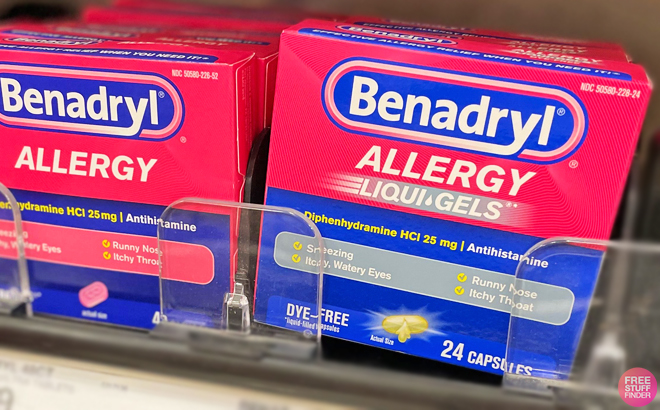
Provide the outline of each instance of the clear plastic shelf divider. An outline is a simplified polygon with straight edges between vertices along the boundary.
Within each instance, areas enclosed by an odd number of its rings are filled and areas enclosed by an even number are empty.
[[[254,357],[277,356],[306,360],[315,357],[320,350],[323,249],[323,242],[317,227],[300,213],[292,209],[205,199],[187,198],[175,202],[163,212],[158,225],[158,248],[160,260],[160,291],[161,301],[160,322],[152,332],[155,336],[182,339],[198,348],[229,354]],[[274,284],[270,282],[266,300],[256,300],[255,295],[259,272],[276,270],[278,280]]]
[[[4,185],[0,183],[0,232],[3,232],[0,236],[0,314],[32,316],[32,294],[30,288],[25,251],[25,242],[20,211],[19,207],[12,193]]]
[[[660,377],[660,254],[660,246],[640,243],[603,241],[572,238],[554,238],[541,242],[529,250],[519,263],[511,291],[512,306],[506,356],[507,368],[503,382],[506,388],[549,395],[568,404],[584,406],[596,405],[611,408],[624,404],[618,393],[619,379],[627,369],[642,367]]]

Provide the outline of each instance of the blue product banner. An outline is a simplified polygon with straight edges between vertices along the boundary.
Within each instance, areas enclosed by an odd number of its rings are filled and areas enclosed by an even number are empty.
[[[147,50],[104,49],[75,48],[57,47],[52,47],[40,45],[30,45],[29,44],[0,44],[0,49],[8,49],[29,52],[42,52],[60,54],[77,55],[135,59],[144,60],[177,61],[201,63],[213,63],[219,59],[214,56],[194,53],[166,52]]]
[[[294,208],[316,222],[325,242],[323,307],[321,320],[322,334],[499,374],[506,370],[523,374],[545,373],[571,363],[575,354],[602,258],[602,251],[562,245],[528,258],[523,282],[516,282],[513,277],[522,256],[542,239],[492,229],[351,203],[273,188],[268,189],[267,204]],[[274,253],[261,252],[254,319],[274,325],[297,330],[314,329],[319,319],[309,312],[316,312],[311,298],[300,288],[274,289],[284,276],[291,282],[302,281],[315,271],[304,267],[304,260],[294,265],[277,256],[282,243],[287,243],[286,234],[304,243],[305,238],[270,228],[265,217],[262,232],[262,249],[275,249]],[[520,311],[516,321],[519,338],[514,363],[505,361],[511,308],[515,303]],[[356,222],[371,229],[350,229]],[[512,297],[526,294],[527,299]]]

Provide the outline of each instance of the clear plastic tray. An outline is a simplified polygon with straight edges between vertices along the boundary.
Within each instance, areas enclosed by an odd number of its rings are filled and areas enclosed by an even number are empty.
[[[504,387],[554,395],[560,399],[581,404],[592,403],[623,405],[617,390],[620,377],[628,369],[642,367],[660,376],[660,346],[657,341],[660,330],[660,246],[636,243],[614,242],[569,238],[558,238],[542,241],[526,253],[529,263],[525,259],[519,264],[514,283],[519,292],[512,295],[513,305],[507,347],[507,363],[522,364],[522,368],[510,368],[504,379]],[[537,291],[536,299],[532,301],[530,291],[538,290],[539,283],[550,284],[555,288],[544,292]],[[561,326],[579,326],[582,330],[568,338]],[[562,360],[550,360],[551,353],[555,355],[559,349],[565,349]],[[534,303],[535,312],[543,314],[542,318],[529,313],[529,303]]]
[[[32,293],[31,295],[25,255],[25,241],[19,207],[13,195],[5,186],[0,183],[0,314],[16,314],[20,313],[31,316],[32,312],[31,307]]]
[[[214,339],[215,349],[227,344],[232,349],[243,349],[245,354],[257,354],[264,349],[285,351],[292,355],[299,353],[305,356],[320,343],[320,333],[323,251],[303,256],[303,246],[322,249],[323,243],[317,228],[311,221],[295,210],[275,207],[199,199],[183,199],[169,206],[162,215],[158,230],[158,241],[160,257],[161,322],[154,332],[158,334],[181,335],[195,333],[197,340],[204,338]],[[280,275],[268,301],[255,301],[253,285],[257,272],[284,267],[289,274]],[[277,323],[255,320],[253,307],[257,303],[267,303],[269,316],[281,318]],[[261,243],[259,239],[262,232],[277,238],[272,244]],[[297,269],[298,265],[313,266],[312,271]],[[294,290],[296,294],[295,303],[290,297]],[[293,346],[300,341],[305,347]]]

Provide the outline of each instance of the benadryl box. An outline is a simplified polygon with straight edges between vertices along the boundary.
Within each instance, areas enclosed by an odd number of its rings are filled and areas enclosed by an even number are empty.
[[[186,268],[170,279],[182,298],[176,302],[185,307],[209,306],[210,300],[222,307],[222,295],[229,290],[236,245],[235,217],[215,213],[185,213],[178,219],[160,219],[165,207],[186,196],[233,201],[241,201],[250,146],[256,130],[254,108],[256,62],[252,52],[156,41],[140,31],[78,26],[84,32],[75,34],[61,26],[25,24],[0,27],[0,181],[12,190],[20,206],[24,225],[27,258],[35,312],[132,327],[149,328],[158,322],[160,309],[158,229],[183,242],[171,244],[170,254],[186,255]],[[0,238],[0,269],[15,252],[10,249],[16,242]],[[0,212],[10,205],[0,202]],[[12,230],[0,224],[0,230]]]
[[[546,259],[522,258],[528,249],[543,239],[560,236],[608,239],[617,211],[650,94],[650,85],[643,68],[626,62],[603,60],[579,64],[550,59],[536,60],[508,51],[499,45],[466,40],[430,41],[431,36],[393,36],[391,32],[352,30],[345,24],[309,20],[287,29],[282,36],[268,177],[267,204],[295,208],[314,221],[325,239],[325,251],[297,232],[270,234],[273,222],[264,217],[263,244],[276,246],[274,254],[261,254],[260,264],[270,267],[259,272],[256,293],[256,320],[295,329],[314,328],[314,317],[302,317],[311,299],[302,288],[278,295],[271,291],[283,276],[308,275],[316,270],[317,252],[324,252],[323,331],[326,335],[496,373],[508,370],[529,375],[541,361],[546,369],[571,363],[586,314],[586,305],[575,302],[592,294],[600,258],[583,258],[556,275]],[[519,301],[517,309],[542,340],[564,340],[533,349],[536,353],[518,364],[504,362],[509,316],[516,293]],[[512,276],[521,261],[531,268],[529,287],[517,290]],[[570,280],[572,274],[593,277],[587,285]]]

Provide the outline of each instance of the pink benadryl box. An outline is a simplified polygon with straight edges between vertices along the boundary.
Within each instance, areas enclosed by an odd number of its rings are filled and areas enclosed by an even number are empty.
[[[204,294],[222,294],[230,289],[237,248],[236,212],[174,212],[172,219],[160,220],[165,207],[187,196],[241,202],[249,153],[256,129],[254,108],[256,62],[253,52],[174,41],[157,41],[150,29],[65,25],[23,24],[0,27],[0,140],[0,180],[14,192],[22,212],[33,291],[39,294],[33,305],[38,312],[134,327],[153,327],[160,309],[157,229],[166,234],[164,239],[173,243],[166,254],[184,257],[177,271],[163,273],[182,294],[181,306],[195,307],[210,300]]]
[[[375,32],[352,30],[343,23],[308,20],[283,31],[267,182],[266,204],[295,208],[316,223],[327,247],[324,264],[323,329],[326,335],[500,374],[507,370],[533,375],[534,368],[549,369],[545,375],[572,362],[601,261],[599,252],[551,270],[548,261],[524,256],[537,243],[551,237],[609,238],[622,195],[652,89],[643,67],[625,62],[606,60],[575,63],[523,57],[504,50],[500,44],[459,39],[409,37],[392,28]],[[286,295],[274,295],[269,289],[294,271],[314,272],[304,256],[298,264],[281,258],[281,268],[258,272],[255,318],[276,325],[300,329],[294,310],[276,308],[276,300],[287,306],[307,306],[299,288]],[[529,292],[518,306],[531,335],[541,335],[522,363],[505,357],[513,294],[519,294],[512,277],[523,262],[531,267],[524,286],[538,286],[539,293]],[[267,246],[287,243],[265,231],[261,242]],[[301,257],[316,250],[303,246]],[[569,249],[561,257],[582,254]]]

